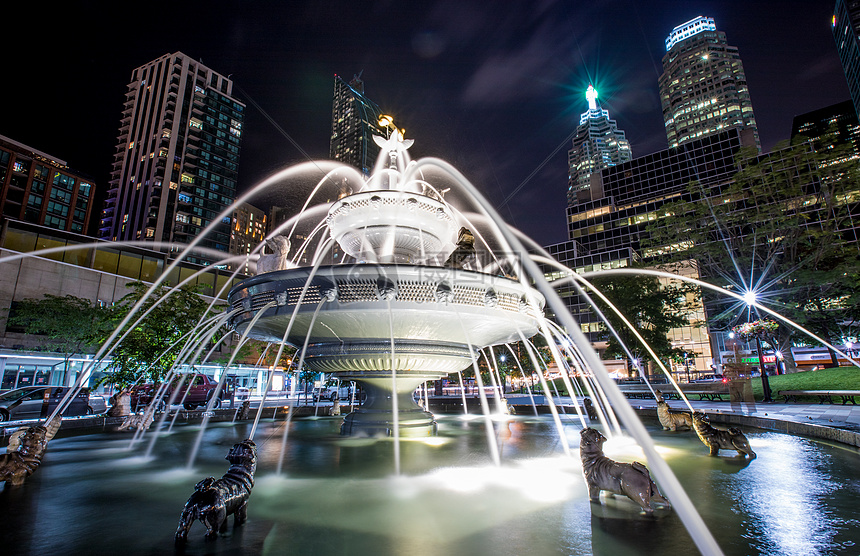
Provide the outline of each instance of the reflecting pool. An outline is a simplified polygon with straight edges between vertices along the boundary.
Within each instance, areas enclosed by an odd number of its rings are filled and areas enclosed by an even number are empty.
[[[627,498],[603,498],[600,505],[589,503],[578,457],[579,421],[570,420],[564,427],[573,455],[565,458],[555,426],[549,418],[517,417],[495,423],[503,465],[495,467],[488,451],[483,419],[441,416],[436,438],[401,440],[401,475],[394,476],[392,439],[364,439],[339,436],[340,418],[299,419],[291,422],[286,449],[281,453],[285,421],[262,421],[255,438],[259,448],[259,463],[247,523],[212,541],[204,541],[205,528],[197,522],[192,528],[182,554],[386,554],[435,555],[515,554],[684,555],[698,553],[675,511],[659,510],[647,518]],[[208,425],[195,470],[183,468],[199,428],[186,426],[159,440],[149,461],[128,450],[130,436],[106,433],[55,438],[40,470],[21,488],[0,492],[0,530],[4,555],[81,554],[121,554],[125,556],[174,553],[173,536],[182,507],[199,479],[211,475],[219,478],[227,469],[226,455],[231,445],[247,437],[251,423]],[[759,457],[751,461],[733,457],[712,458],[693,433],[668,433],[646,421],[653,439],[726,554],[804,555],[860,553],[860,477],[856,472],[860,458],[856,449],[751,428],[745,431]],[[643,460],[634,442],[616,438],[607,444],[607,454],[620,461]],[[284,475],[273,474],[283,456]]]

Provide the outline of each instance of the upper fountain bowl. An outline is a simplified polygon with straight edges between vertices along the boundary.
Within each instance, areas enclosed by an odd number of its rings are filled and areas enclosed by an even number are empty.
[[[453,251],[455,234],[458,228],[450,210],[445,203],[425,195],[397,190],[374,190],[351,195],[334,203],[329,210],[327,222],[331,234],[347,255],[355,258],[359,262],[397,263],[412,264],[434,258],[444,260]]]

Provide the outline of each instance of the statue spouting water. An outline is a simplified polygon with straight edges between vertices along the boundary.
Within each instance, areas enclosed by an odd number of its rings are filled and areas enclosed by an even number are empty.
[[[187,501],[181,514],[179,524],[175,534],[175,543],[184,544],[187,540],[188,532],[197,519],[207,527],[206,537],[212,539],[220,532],[225,532],[227,528],[227,517],[234,514],[234,526],[243,525],[247,518],[247,503],[254,485],[254,476],[257,464],[257,446],[250,438],[234,445],[226,457],[231,464],[227,472],[219,479],[209,477],[197,483],[195,491]]]
[[[56,416],[47,424],[20,428],[10,436],[6,453],[0,456],[0,481],[5,481],[8,486],[21,486],[25,480],[37,470],[41,463],[49,442],[53,439],[61,424],[62,416]]]
[[[664,430],[680,431],[681,430],[689,430],[693,428],[693,424],[691,414],[686,412],[675,412],[670,409],[668,403],[663,399],[662,392],[658,391],[655,393],[657,404],[657,412],[658,418]]]
[[[711,425],[706,414],[697,412],[693,414],[692,419],[693,426],[699,438],[710,449],[709,456],[717,456],[720,450],[734,450],[741,456],[747,456],[751,459],[756,458],[756,454],[751,448],[748,440],[742,431],[734,426],[727,429],[718,428]]]
[[[639,462],[627,463],[619,463],[605,456],[602,448],[607,439],[598,431],[592,428],[586,428],[581,431],[580,455],[590,498],[593,502],[598,502],[601,491],[627,496],[649,514],[655,510],[651,503],[668,508],[669,502],[659,491],[647,468]]]

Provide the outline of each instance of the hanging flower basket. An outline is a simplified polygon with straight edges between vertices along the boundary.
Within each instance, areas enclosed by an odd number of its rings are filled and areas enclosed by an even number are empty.
[[[763,319],[749,322],[738,325],[731,329],[741,340],[748,341],[757,338],[766,340],[775,336],[779,325],[775,321]]]

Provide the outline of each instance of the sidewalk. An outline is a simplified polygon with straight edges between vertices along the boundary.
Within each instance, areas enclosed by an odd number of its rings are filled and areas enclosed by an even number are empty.
[[[718,424],[748,426],[835,441],[860,448],[860,405],[790,403],[776,402],[767,403],[757,402],[751,406],[745,404],[733,404],[727,401],[689,401],[694,410],[707,413],[713,423]],[[633,408],[643,415],[656,417],[656,401],[652,399],[632,399],[628,401]],[[530,397],[516,394],[507,394],[507,400],[517,407],[518,414],[527,414],[532,411]],[[672,411],[689,411],[684,401],[673,400],[668,402]],[[534,396],[539,406],[544,404],[543,396]],[[566,404],[571,404],[570,398],[566,397],[560,399]]]

